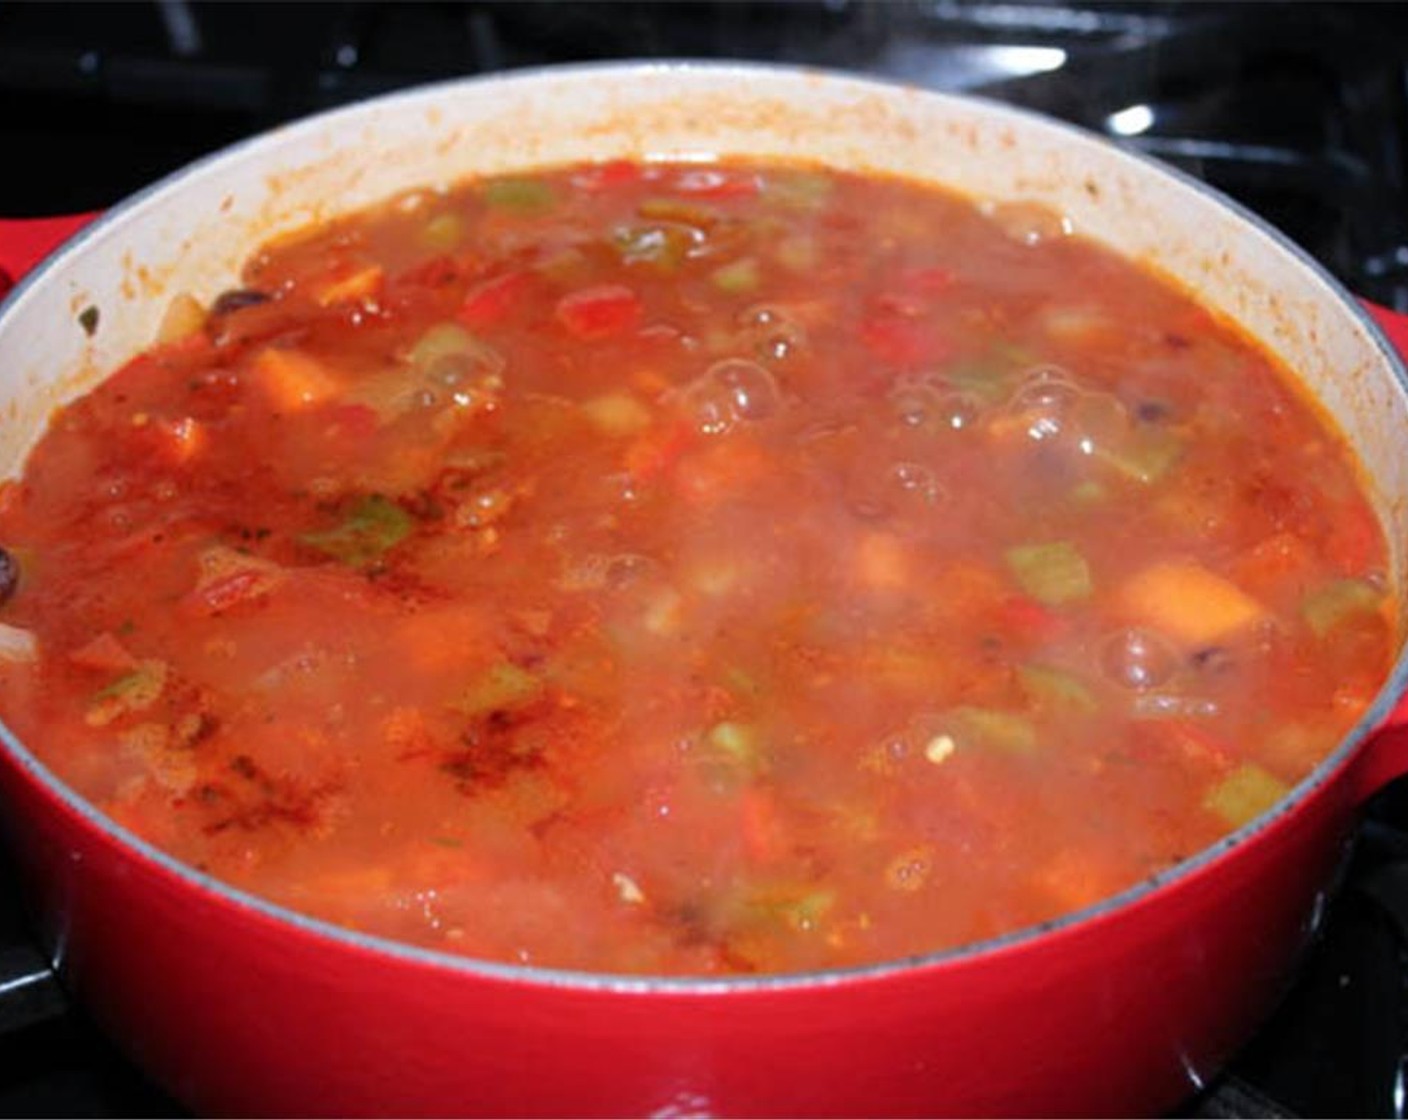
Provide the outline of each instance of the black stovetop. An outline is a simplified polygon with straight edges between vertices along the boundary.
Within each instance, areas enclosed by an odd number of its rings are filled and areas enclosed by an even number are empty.
[[[833,67],[993,97],[1052,113],[1166,160],[1226,191],[1290,235],[1357,293],[1408,312],[1408,5],[1026,2],[1011,0],[947,0],[619,3],[345,3],[251,5],[152,0],[126,4],[0,3],[0,135],[7,152],[0,178],[0,217],[100,209],[192,158],[292,117],[407,85],[466,74],[554,62],[617,58],[746,58]],[[1396,783],[1371,805],[1346,881],[1300,979],[1275,1017],[1222,1078],[1183,1106],[1184,1116],[1404,1115],[1408,995],[1408,784]],[[0,872],[0,978],[0,1041],[0,1115],[180,1115],[180,1108],[143,1079],[65,998],[24,936],[12,884]]]

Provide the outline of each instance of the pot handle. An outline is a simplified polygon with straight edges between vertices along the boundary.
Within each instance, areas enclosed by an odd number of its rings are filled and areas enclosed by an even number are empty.
[[[4,296],[24,275],[66,239],[99,216],[100,211],[80,214],[28,219],[0,219],[0,297]]]
[[[1385,722],[1372,732],[1352,764],[1354,792],[1357,801],[1362,804],[1396,779],[1408,773],[1408,698],[1401,698]]]
[[[1359,299],[1361,304],[1384,333],[1388,340],[1404,359],[1408,362],[1408,315],[1394,311],[1365,299]]]
[[[1404,695],[1382,725],[1372,734],[1354,763],[1356,792],[1360,802],[1365,801],[1395,779],[1408,773],[1408,695]],[[1366,300],[1360,300],[1362,304],[1396,350],[1408,361],[1408,315],[1398,313]]]

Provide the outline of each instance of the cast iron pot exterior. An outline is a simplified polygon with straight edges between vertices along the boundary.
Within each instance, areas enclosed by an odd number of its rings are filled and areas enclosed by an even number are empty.
[[[956,952],[864,969],[776,978],[717,980],[609,977],[480,963],[353,934],[263,903],[176,863],[91,810],[0,726],[0,809],[38,921],[67,984],[135,1060],[197,1112],[237,1114],[1137,1114],[1168,1108],[1195,1090],[1252,1031],[1276,1000],[1322,913],[1364,795],[1408,766],[1408,735],[1384,724],[1404,683],[1403,659],[1372,710],[1329,760],[1269,814],[1175,870],[1076,916]],[[239,263],[261,239],[404,189],[531,165],[618,156],[792,156],[940,181],[981,198],[1042,200],[1069,214],[1076,228],[1170,274],[1287,360],[1358,447],[1393,545],[1393,584],[1403,600],[1408,514],[1408,399],[1402,367],[1360,309],[1303,255],[1244,213],[1189,181],[1070,128],[999,106],[824,74],[762,67],[667,64],[554,69],[443,85],[374,101],[286,127],[198,164],[122,205],[53,255],[0,307],[0,471],[16,472],[49,412],[148,343],[172,294],[189,290],[204,300],[235,283]],[[91,337],[77,318],[89,306],[100,312]]]

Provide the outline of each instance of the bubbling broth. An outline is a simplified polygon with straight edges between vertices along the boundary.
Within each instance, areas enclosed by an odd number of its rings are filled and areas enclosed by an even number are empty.
[[[480,958],[606,972],[678,974],[774,973],[848,966],[947,949],[1058,917],[1168,869],[1274,806],[1363,715],[1388,672],[1396,636],[1384,541],[1346,444],[1269,356],[1180,291],[1029,206],[990,206],[915,183],[788,164],[605,162],[420,191],[259,250],[235,292],[174,300],[157,343],[55,416],[20,477],[0,490],[0,713],[54,771],[123,826],[192,866],[283,905],[353,929]]]

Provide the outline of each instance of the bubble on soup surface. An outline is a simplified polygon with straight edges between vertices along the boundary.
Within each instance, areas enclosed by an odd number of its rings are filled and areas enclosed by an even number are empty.
[[[853,513],[867,520],[877,520],[890,517],[900,517],[909,512],[917,512],[942,505],[949,496],[932,469],[920,462],[898,461],[860,472],[852,479],[849,488],[849,501]]]
[[[746,359],[730,358],[716,362],[697,379],[684,387],[680,395],[682,404],[701,432],[711,435],[724,434],[741,423],[762,421],[774,415],[780,410],[782,402],[781,393],[771,373],[757,363]]]
[[[982,415],[983,403],[972,393],[953,388],[944,383],[941,375],[924,375],[917,377],[900,378],[888,391],[887,400],[896,419],[906,426],[914,428],[924,427],[958,431],[971,427]]]
[[[1010,396],[998,424],[1015,425],[1025,437],[1035,443],[1068,448],[1073,453],[1089,456],[1118,445],[1129,430],[1129,419],[1126,407],[1111,394],[1084,389],[1070,372],[1059,366],[1045,365],[1030,370]]]
[[[934,415],[940,427],[957,431],[972,427],[981,416],[983,408],[981,401],[973,394],[957,390],[947,390],[937,395]]]
[[[1073,409],[1083,392],[1062,366],[1037,366],[1026,374],[1007,402],[1006,410],[1022,427],[1027,437],[1034,441],[1053,441],[1069,430]]]
[[[807,331],[786,309],[770,305],[757,305],[742,312],[738,319],[743,343],[762,361],[782,361],[794,356],[807,345]]]
[[[923,426],[936,416],[938,403],[936,395],[931,386],[923,382],[905,381],[892,386],[887,398],[894,415],[904,425],[917,428]]]
[[[501,376],[506,366],[506,359],[495,347],[476,337],[456,322],[438,323],[427,329],[406,354],[406,359],[417,373],[436,386],[452,387],[471,381],[491,381]]]
[[[1128,688],[1142,690],[1159,687],[1170,679],[1178,665],[1178,656],[1170,643],[1154,632],[1137,628],[1126,628],[1109,635],[1102,641],[1099,659],[1102,670],[1113,681]]]
[[[886,473],[887,481],[901,494],[908,498],[920,501],[926,504],[934,504],[944,497],[945,493],[934,472],[923,464],[905,461],[892,464]]]

